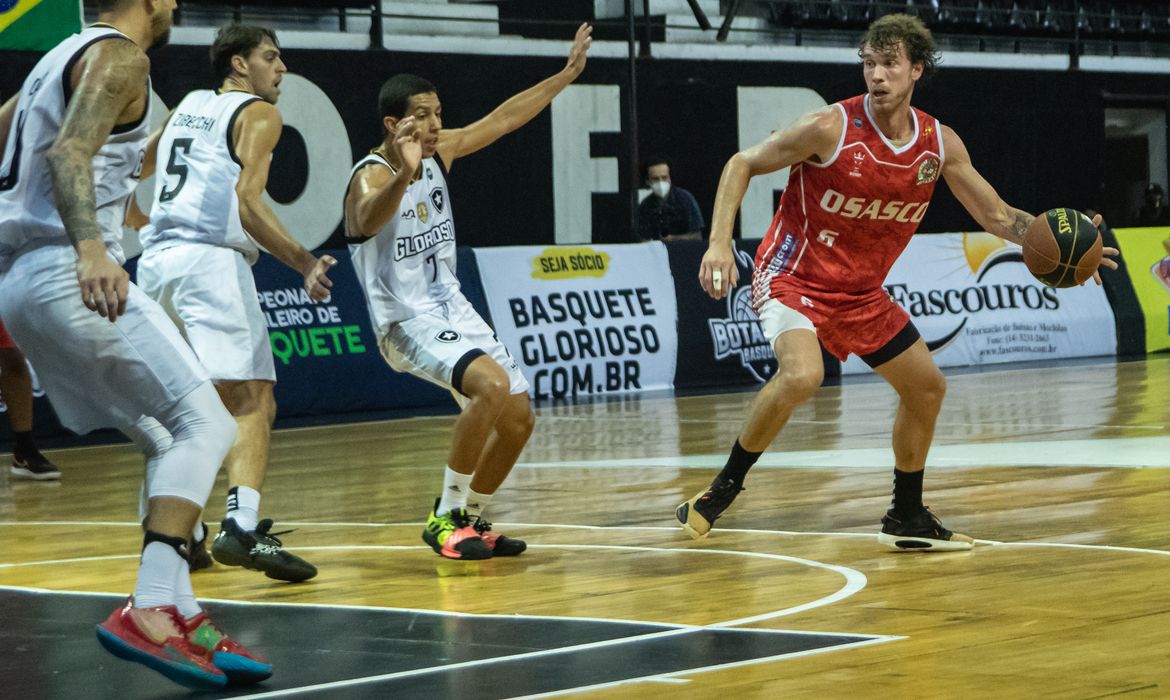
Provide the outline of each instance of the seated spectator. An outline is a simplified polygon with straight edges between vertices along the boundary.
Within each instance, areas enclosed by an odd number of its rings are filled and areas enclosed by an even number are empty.
[[[644,167],[645,182],[653,192],[638,205],[639,237],[643,240],[701,240],[704,236],[704,220],[694,196],[686,190],[672,185],[669,162],[663,158],[654,158],[647,161]]]
[[[1170,225],[1170,209],[1167,205],[1163,189],[1158,183],[1150,183],[1146,189],[1143,202],[1137,214],[1137,226],[1161,226]]]

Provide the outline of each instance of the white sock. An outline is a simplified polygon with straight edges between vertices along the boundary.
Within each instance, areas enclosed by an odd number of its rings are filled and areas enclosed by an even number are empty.
[[[175,603],[181,615],[186,619],[194,617],[202,611],[197,601],[193,590],[188,567],[183,567],[178,573],[175,583]]]
[[[135,607],[144,608],[176,604],[176,590],[175,583],[180,572],[187,573],[188,564],[173,547],[166,543],[152,540],[143,550],[134,596]]]
[[[229,489],[227,500],[227,510],[226,517],[234,519],[239,527],[245,531],[252,531],[256,528],[259,516],[258,514],[261,495],[257,490],[244,486],[234,486]]]
[[[461,474],[446,466],[444,472],[444,484],[441,499],[438,507],[435,512],[437,516],[445,514],[454,509],[461,508],[466,505],[472,474]]]
[[[145,523],[149,513],[149,499],[147,495],[147,487],[146,482],[144,479],[140,485],[140,489],[138,507],[138,518],[140,523]]]
[[[196,522],[192,535],[192,543],[197,544],[204,540],[204,525],[201,519]]]
[[[469,489],[466,504],[466,510],[471,517],[480,517],[490,504],[493,494],[485,494]]]

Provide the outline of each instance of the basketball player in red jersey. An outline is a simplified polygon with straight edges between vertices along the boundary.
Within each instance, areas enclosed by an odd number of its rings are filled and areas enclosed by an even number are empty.
[[[676,515],[691,537],[701,538],[741,491],[746,473],[787,422],[794,408],[812,398],[825,374],[818,341],[840,359],[856,353],[897,391],[900,401],[893,429],[895,468],[893,505],[883,518],[879,543],[898,550],[970,550],[973,538],[949,531],[922,502],[922,474],[945,390],[945,380],[908,316],[882,289],[886,275],[919,226],[940,175],[975,220],[988,232],[1018,244],[1034,216],[1007,205],[975,169],[961,139],[936,119],[910,106],[915,82],[934,71],[937,53],[931,33],[918,18],[896,13],[872,22],[859,47],[868,92],[810,113],[758,145],[733,156],[724,168],[716,196],[709,249],[702,260],[699,278],[706,293],[719,300],[738,282],[730,232],[750,178],[791,166],[788,185],[771,226],[758,251],[752,283],[753,304],[779,361],[778,373],[758,394],[726,465],[709,488],[678,507]],[[1106,257],[1101,265],[1116,269],[1116,263]]]
[[[13,444],[10,473],[13,478],[43,481],[52,481],[60,478],[60,470],[40,452],[33,437],[33,386],[31,374],[25,358],[0,320],[0,397],[6,406]]]

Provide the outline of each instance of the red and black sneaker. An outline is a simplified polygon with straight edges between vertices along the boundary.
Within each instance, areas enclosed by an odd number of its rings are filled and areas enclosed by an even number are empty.
[[[969,536],[953,532],[944,527],[938,517],[927,506],[909,516],[897,514],[891,508],[882,519],[882,528],[878,538],[879,543],[889,548],[900,551],[959,551],[972,549],[975,541]]]
[[[429,515],[422,535],[423,539],[439,555],[449,559],[480,560],[491,558],[492,552],[476,530],[471,525],[469,517],[464,508],[455,509],[438,516],[434,513],[441,500],[436,499],[434,507]]]
[[[745,489],[734,481],[717,477],[710,486],[676,508],[676,516],[685,531],[694,539],[700,539],[706,537],[716,520],[733,502],[738,494]]]
[[[220,689],[226,685],[228,679],[224,672],[215,667],[207,650],[190,642],[182,617],[174,605],[146,608],[135,608],[131,597],[123,607],[115,610],[96,630],[98,640],[106,650],[121,658],[142,664],[160,673],[176,683],[195,689]]]
[[[527,546],[526,542],[497,533],[492,530],[492,523],[485,520],[481,517],[477,517],[473,527],[491,552],[493,557],[506,556],[517,556],[526,550]]]

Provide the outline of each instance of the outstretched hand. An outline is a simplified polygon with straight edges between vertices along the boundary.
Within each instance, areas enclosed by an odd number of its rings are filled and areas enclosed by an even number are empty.
[[[575,80],[581,73],[585,67],[588,51],[591,45],[591,39],[592,27],[587,23],[583,23],[577,30],[574,42],[568,56],[568,61],[564,70],[570,75],[571,80]]]
[[[1119,266],[1113,258],[1117,257],[1120,253],[1119,249],[1111,247],[1103,247],[1103,256],[1099,268],[1105,268],[1113,270],[1117,270]],[[1099,213],[1093,217],[1092,222],[1094,226],[1100,229],[1103,219],[1102,215]],[[1094,273],[1092,278],[1099,287],[1102,283],[1099,271]]]
[[[402,164],[404,172],[411,176],[418,169],[422,158],[421,135],[421,128],[414,116],[408,116],[398,122],[395,136],[392,147],[398,161]]]

